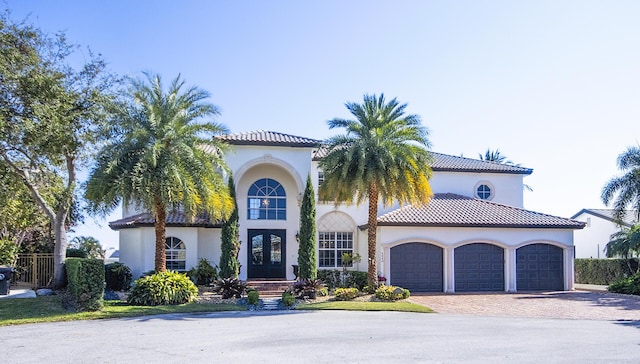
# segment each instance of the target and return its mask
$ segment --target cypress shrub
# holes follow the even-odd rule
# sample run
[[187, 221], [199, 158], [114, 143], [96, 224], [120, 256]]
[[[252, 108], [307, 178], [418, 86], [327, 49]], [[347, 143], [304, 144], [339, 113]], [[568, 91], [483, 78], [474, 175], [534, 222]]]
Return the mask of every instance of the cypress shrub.
[[300, 217], [299, 247], [298, 252], [299, 278], [304, 279], [315, 280], [317, 276], [316, 234], [316, 228], [315, 223], [316, 219], [315, 200], [315, 196], [310, 175], [308, 175], [304, 194], [302, 199]]
[[628, 259], [585, 259], [581, 258], [574, 261], [575, 271], [575, 279], [576, 283], [587, 284], [607, 285], [629, 277], [638, 271], [638, 258]]
[[68, 258], [65, 263], [67, 274], [68, 286], [68, 290], [74, 298], [78, 310], [83, 311], [95, 311], [103, 308], [103, 302], [105, 279], [104, 261], [97, 259], [75, 258]]
[[220, 270], [218, 275], [222, 278], [237, 278], [239, 274], [240, 268], [238, 257], [240, 247], [239, 238], [239, 220], [234, 181], [232, 175], [229, 179], [228, 184], [229, 192], [234, 204], [234, 208], [230, 217], [223, 224], [221, 234], [221, 253], [219, 265]]

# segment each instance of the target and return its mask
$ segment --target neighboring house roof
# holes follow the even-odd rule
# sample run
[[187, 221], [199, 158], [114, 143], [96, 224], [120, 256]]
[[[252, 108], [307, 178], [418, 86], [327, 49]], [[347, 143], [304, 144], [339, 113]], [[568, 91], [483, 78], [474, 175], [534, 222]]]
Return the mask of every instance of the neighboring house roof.
[[323, 141], [307, 138], [271, 131], [258, 130], [260, 131], [254, 131], [217, 136], [217, 138], [233, 145], [246, 145], [269, 146], [305, 147], [318, 147]]
[[[508, 164], [502, 164], [495, 162], [448, 155], [429, 151], [433, 158], [433, 162], [430, 167], [434, 171], [459, 172], [466, 172], [479, 173], [486, 172], [495, 173], [518, 174], [530, 175], [533, 171], [532, 169]], [[313, 159], [317, 161], [326, 156], [327, 148], [321, 147], [315, 154]]]
[[[613, 216], [613, 209], [582, 209], [577, 213], [570, 217], [574, 219], [582, 214], [589, 214], [612, 222], [616, 222]], [[635, 210], [626, 210], [625, 216], [622, 222], [622, 224], [629, 227], [632, 226], [638, 222]]]
[[430, 202], [423, 207], [405, 206], [383, 215], [378, 218], [378, 226], [421, 226], [444, 227], [489, 227], [518, 228], [545, 228], [580, 229], [584, 228], [585, 223], [573, 220], [540, 213], [532, 211], [482, 200], [450, 193], [435, 194]]
[[[171, 227], [193, 227], [216, 228], [222, 227], [220, 222], [212, 223], [208, 214], [204, 213], [198, 215], [192, 219], [189, 219], [183, 212], [177, 211], [175, 212], [168, 212], [166, 219], [166, 226]], [[123, 218], [109, 223], [110, 228], [114, 230], [147, 226], [153, 226], [155, 222], [154, 216], [150, 213], [143, 213]]]

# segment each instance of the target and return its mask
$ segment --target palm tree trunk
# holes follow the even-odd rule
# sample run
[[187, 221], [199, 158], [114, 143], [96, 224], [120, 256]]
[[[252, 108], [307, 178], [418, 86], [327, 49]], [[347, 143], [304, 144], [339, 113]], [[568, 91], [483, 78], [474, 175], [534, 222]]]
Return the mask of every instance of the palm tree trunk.
[[377, 225], [378, 203], [378, 195], [377, 186], [373, 186], [369, 188], [368, 195], [369, 202], [368, 211], [368, 285], [370, 290], [374, 290], [378, 286], [376, 250], [377, 252]]
[[156, 240], [155, 243], [155, 272], [162, 272], [166, 271], [166, 252], [165, 248], [166, 232], [166, 208], [164, 204], [157, 199], [156, 198], [155, 221], [155, 225], [154, 223]]

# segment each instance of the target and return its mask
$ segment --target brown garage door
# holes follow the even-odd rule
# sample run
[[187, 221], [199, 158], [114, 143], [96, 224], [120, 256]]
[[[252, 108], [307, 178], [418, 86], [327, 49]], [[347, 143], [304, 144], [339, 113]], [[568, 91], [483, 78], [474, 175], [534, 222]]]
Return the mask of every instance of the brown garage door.
[[402, 287], [408, 289], [413, 292], [443, 292], [443, 249], [432, 244], [420, 243], [407, 243], [390, 248], [390, 284]]

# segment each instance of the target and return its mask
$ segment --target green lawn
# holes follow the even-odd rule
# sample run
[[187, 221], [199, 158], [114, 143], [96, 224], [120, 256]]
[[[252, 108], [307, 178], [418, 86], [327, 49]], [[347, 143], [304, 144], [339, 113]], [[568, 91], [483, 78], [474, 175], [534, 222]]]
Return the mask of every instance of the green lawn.
[[214, 312], [225, 311], [244, 311], [247, 307], [228, 304], [204, 304], [194, 303], [171, 306], [132, 306], [120, 301], [105, 301], [105, 306], [102, 311], [90, 312], [73, 312], [64, 308], [61, 296], [47, 296], [47, 297], [8, 299], [0, 300], [0, 326], [33, 323], [80, 320], [118, 318], [151, 315], [175, 313]]
[[435, 312], [428, 307], [404, 301], [392, 302], [373, 302], [351, 301], [326, 301], [324, 302], [299, 304], [296, 308], [298, 310], [339, 310], [362, 311], [396, 311], [407, 312], [430, 313]]
[[[0, 326], [34, 323], [81, 320], [119, 318], [151, 315], [177, 313], [214, 312], [229, 311], [242, 311], [248, 309], [244, 306], [229, 304], [216, 304], [194, 303], [171, 306], [133, 306], [121, 301], [105, 301], [105, 306], [102, 311], [90, 312], [76, 312], [64, 308], [63, 296], [44, 296], [35, 298], [9, 299], [0, 300]], [[430, 308], [404, 301], [394, 302], [333, 301], [301, 304], [296, 307], [297, 310], [340, 310], [363, 311], [395, 311], [428, 313], [433, 312]]]

